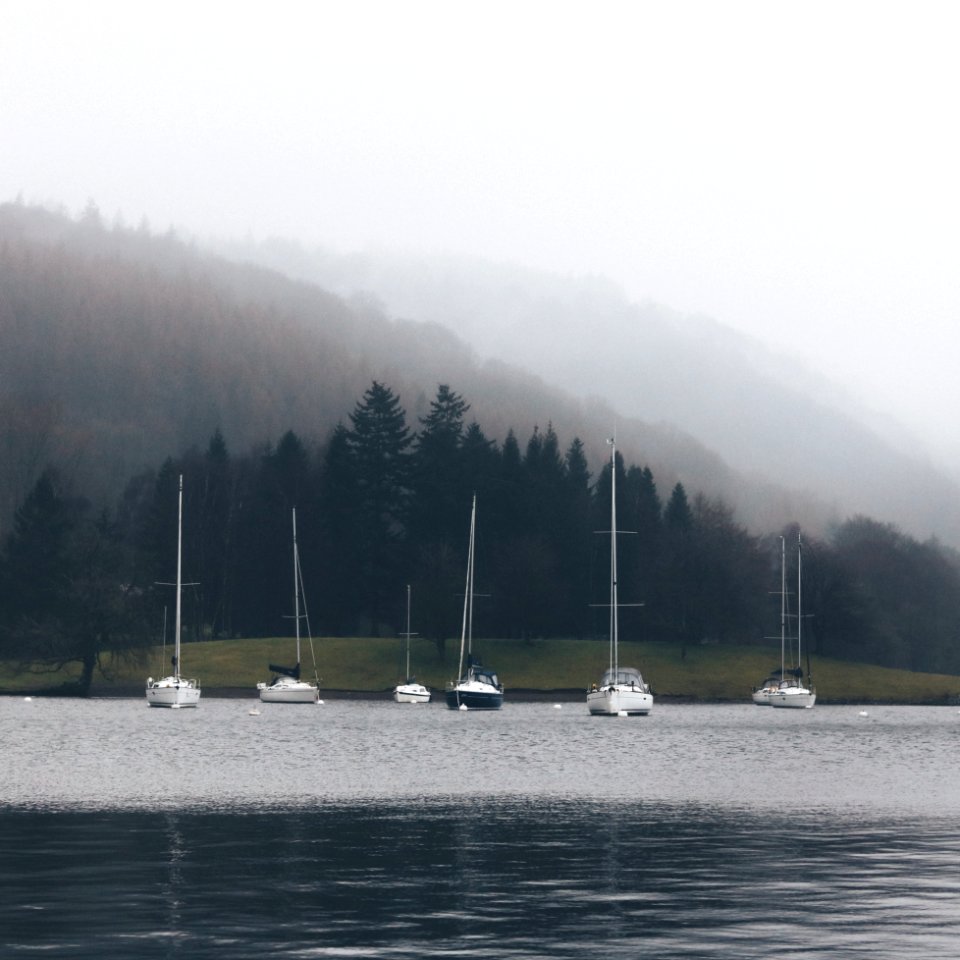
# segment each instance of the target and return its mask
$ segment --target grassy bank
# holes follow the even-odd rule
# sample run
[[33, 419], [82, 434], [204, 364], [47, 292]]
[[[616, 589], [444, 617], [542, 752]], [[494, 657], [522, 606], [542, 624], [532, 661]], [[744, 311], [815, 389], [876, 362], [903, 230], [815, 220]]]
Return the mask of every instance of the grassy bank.
[[[639, 666], [659, 697], [711, 701], [747, 701], [752, 687], [761, 681], [779, 658], [779, 649], [750, 646], [700, 646], [689, 649], [683, 659], [677, 646], [652, 643], [621, 643], [621, 663]], [[601, 674], [608, 658], [605, 642], [564, 640], [526, 642], [485, 640], [476, 644], [485, 661], [496, 668], [508, 691], [582, 691]], [[960, 703], [960, 676], [917, 673], [818, 658], [811, 664], [820, 702]], [[322, 689], [375, 693], [390, 690], [403, 676], [402, 644], [397, 639], [325, 638], [313, 640]], [[253, 690], [258, 681], [269, 679], [268, 663], [289, 663], [292, 659], [292, 640], [285, 638], [204, 642], [186, 645], [183, 650], [184, 674], [200, 679], [204, 689], [237, 688]], [[431, 641], [415, 640], [412, 645], [412, 664], [418, 680], [439, 691], [457, 672], [459, 642], [448, 641], [444, 656]], [[166, 674], [159, 648], [145, 652], [142, 658], [111, 667], [109, 679], [95, 678], [93, 693], [101, 696], [142, 687], [146, 676]], [[0, 689], [8, 692], [56, 685], [68, 676], [16, 676], [8, 666], [0, 664]], [[304, 677], [313, 675], [309, 644], [303, 651]]]

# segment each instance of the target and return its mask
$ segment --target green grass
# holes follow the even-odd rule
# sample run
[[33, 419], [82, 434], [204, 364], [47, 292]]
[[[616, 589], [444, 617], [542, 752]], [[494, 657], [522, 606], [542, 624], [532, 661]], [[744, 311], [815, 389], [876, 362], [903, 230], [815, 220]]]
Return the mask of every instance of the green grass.
[[[760, 646], [695, 646], [681, 659], [679, 647], [665, 643], [621, 643], [621, 663], [638, 666], [659, 696], [709, 701], [747, 701], [752, 687], [761, 681], [778, 659], [778, 651]], [[582, 691], [598, 679], [607, 662], [607, 644], [595, 641], [557, 640], [527, 642], [482, 640], [475, 645], [486, 663], [496, 668], [509, 694], [509, 690]], [[811, 665], [820, 702], [954, 703], [960, 701], [960, 677], [909, 672], [816, 657]], [[373, 692], [389, 690], [403, 677], [402, 646], [398, 639], [324, 638], [313, 640], [322, 689]], [[287, 638], [196, 642], [183, 646], [184, 675], [199, 678], [204, 688], [247, 688], [252, 691], [258, 681], [269, 679], [268, 662], [287, 664], [293, 660], [293, 641]], [[412, 641], [412, 668], [419, 681], [437, 690], [456, 675], [460, 643], [448, 640], [443, 658], [434, 643], [420, 639]], [[153, 649], [139, 657], [109, 666], [109, 679], [95, 677], [93, 693], [104, 696], [142, 686], [148, 673], [158, 677], [168, 671], [161, 663], [161, 650]], [[11, 666], [0, 663], [0, 689], [13, 692], [58, 684], [76, 673], [41, 676], [15, 674]], [[305, 641], [302, 657], [304, 677], [313, 675], [309, 644]]]

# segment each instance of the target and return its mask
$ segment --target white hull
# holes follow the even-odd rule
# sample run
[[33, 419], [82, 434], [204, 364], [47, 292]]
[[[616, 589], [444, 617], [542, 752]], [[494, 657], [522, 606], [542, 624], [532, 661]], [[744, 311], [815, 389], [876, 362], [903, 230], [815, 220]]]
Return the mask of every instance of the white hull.
[[816, 703], [816, 692], [802, 687], [790, 687], [776, 692], [770, 696], [770, 705], [778, 708], [811, 709]]
[[772, 694], [776, 692], [774, 688], [763, 687], [753, 691], [752, 696], [752, 701], [755, 705], [766, 706], [770, 705]]
[[412, 683], [410, 684], [401, 684], [396, 687], [393, 694], [394, 701], [398, 703], [426, 703], [431, 701], [431, 691], [427, 688], [420, 684]]
[[174, 708], [197, 707], [201, 692], [197, 681], [171, 677], [155, 681], [148, 681], [146, 689], [146, 697], [149, 706]]
[[273, 684], [258, 683], [260, 701], [264, 703], [319, 703], [319, 691], [317, 687], [304, 681], [297, 681], [286, 677], [277, 679]]
[[603, 687], [598, 690], [587, 692], [587, 704], [590, 715], [602, 715], [617, 716], [623, 714], [634, 716], [641, 716], [648, 715], [652, 709], [654, 699], [652, 694], [640, 690], [620, 687]]
[[502, 685], [497, 685], [477, 679], [470, 679], [455, 683], [449, 683], [445, 694], [448, 708], [476, 710], [481, 709], [493, 710], [500, 709], [503, 703], [503, 690]]

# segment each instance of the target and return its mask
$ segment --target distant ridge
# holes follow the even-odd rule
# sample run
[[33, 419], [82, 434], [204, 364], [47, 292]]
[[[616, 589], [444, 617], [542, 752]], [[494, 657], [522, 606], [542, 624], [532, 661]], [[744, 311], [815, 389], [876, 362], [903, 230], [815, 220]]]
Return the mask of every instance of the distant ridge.
[[[572, 320], [591, 314], [590, 343], [610, 336], [615, 318], [583, 294], [567, 302], [562, 281], [554, 298], [500, 292], [500, 309], [483, 312], [495, 290], [477, 287], [477, 325], [489, 321], [488, 338], [502, 337], [508, 359], [487, 359], [440, 321], [467, 292], [438, 282], [433, 309], [413, 307], [429, 300], [429, 279], [403, 311], [393, 305], [394, 286], [377, 290], [376, 275], [367, 275], [364, 286], [330, 282], [340, 293], [253, 262], [256, 250], [234, 251], [236, 260], [214, 255], [176, 237], [104, 224], [94, 208], [76, 220], [46, 209], [7, 204], [0, 206], [0, 468], [0, 533], [47, 460], [67, 466], [84, 492], [111, 505], [130, 476], [192, 446], [203, 447], [218, 426], [235, 452], [277, 440], [287, 428], [318, 444], [347, 416], [374, 378], [397, 392], [414, 428], [440, 383], [448, 383], [471, 404], [470, 414], [489, 436], [501, 440], [511, 428], [523, 444], [535, 428], [552, 424], [563, 447], [579, 435], [596, 472], [606, 456], [602, 441], [616, 425], [619, 447], [628, 461], [651, 467], [662, 496], [679, 480], [691, 491], [721, 497], [756, 531], [772, 530], [791, 519], [822, 530], [833, 519], [862, 511], [899, 524], [923, 538], [935, 530], [943, 540], [960, 544], [957, 486], [892, 449], [849, 419], [797, 392], [790, 413], [797, 445], [821, 461], [820, 473], [807, 472], [795, 490], [757, 467], [765, 439], [744, 410], [767, 416], [765, 405], [783, 402], [783, 390], [762, 393], [763, 378], [745, 363], [707, 374], [709, 354], [694, 365], [696, 335], [676, 344], [662, 319], [656, 336], [673, 344], [674, 357], [654, 379], [650, 372], [654, 329], [638, 310], [632, 344], [596, 356], [581, 348], [578, 377], [566, 370], [563, 390], [523, 365], [536, 366], [536, 344], [576, 345], [578, 332]], [[719, 419], [728, 418], [743, 438], [729, 459], [684, 428], [679, 402], [674, 422], [662, 414], [669, 402], [653, 394], [672, 379], [672, 390], [700, 396]], [[638, 398], [602, 396], [611, 381], [600, 374], [613, 363], [633, 374]], [[801, 432], [822, 431], [837, 470], [826, 470], [824, 447]], [[512, 323], [529, 342], [522, 350], [508, 336]], [[737, 380], [751, 384], [747, 396], [734, 403]], [[837, 477], [853, 476], [856, 496]]]

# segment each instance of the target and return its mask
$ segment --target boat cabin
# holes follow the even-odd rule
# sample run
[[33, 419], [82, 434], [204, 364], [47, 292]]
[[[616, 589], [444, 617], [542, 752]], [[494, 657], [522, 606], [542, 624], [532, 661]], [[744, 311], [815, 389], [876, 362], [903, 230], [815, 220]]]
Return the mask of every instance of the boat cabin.
[[605, 687], [615, 685], [619, 687], [626, 687], [646, 691], [646, 686], [638, 669], [630, 667], [621, 667], [615, 671], [609, 669], [604, 672], [600, 686]]

